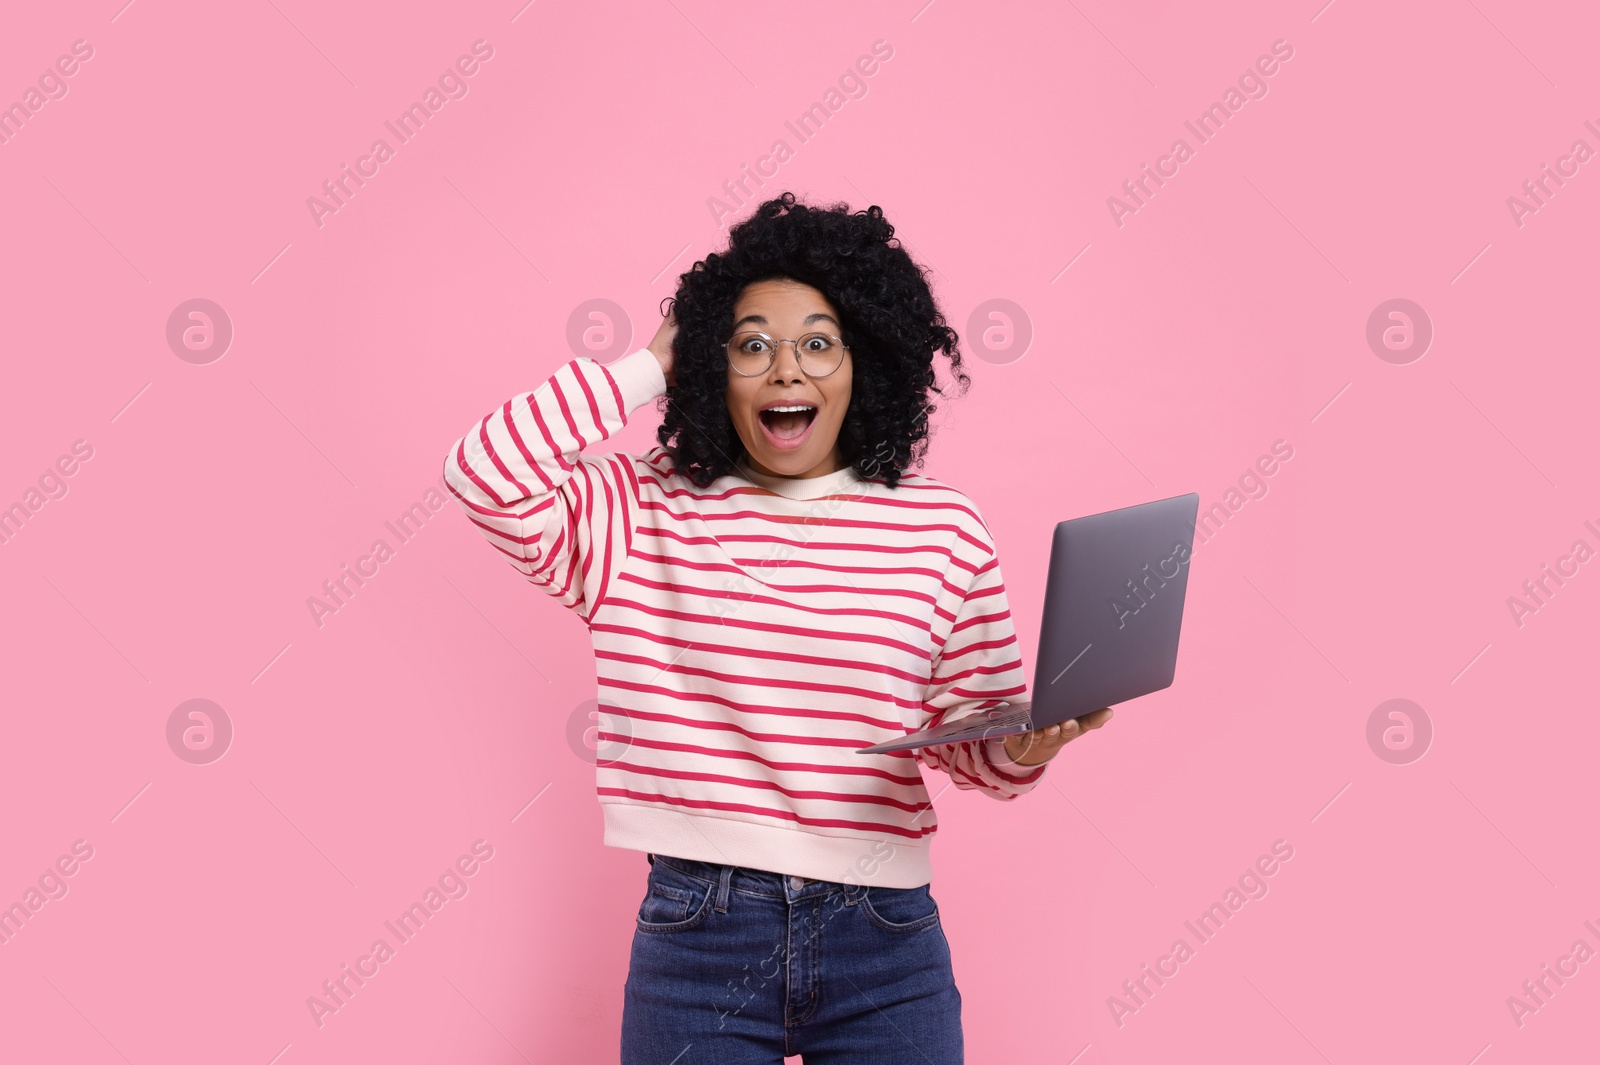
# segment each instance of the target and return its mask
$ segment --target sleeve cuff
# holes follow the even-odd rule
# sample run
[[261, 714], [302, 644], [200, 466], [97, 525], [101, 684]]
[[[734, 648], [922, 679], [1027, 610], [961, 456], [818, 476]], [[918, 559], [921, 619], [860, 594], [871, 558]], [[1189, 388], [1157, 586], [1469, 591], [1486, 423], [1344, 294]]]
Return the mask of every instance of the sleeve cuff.
[[644, 347], [605, 366], [618, 388], [625, 413], [630, 413], [651, 400], [665, 393], [667, 388], [665, 377], [659, 362], [650, 348]]
[[1015, 778], [1025, 777], [1049, 763], [1037, 765], [1026, 765], [1012, 761], [1006, 752], [1004, 741], [1004, 737], [991, 737], [982, 741], [984, 749], [984, 755], [990, 766], [1003, 775]]

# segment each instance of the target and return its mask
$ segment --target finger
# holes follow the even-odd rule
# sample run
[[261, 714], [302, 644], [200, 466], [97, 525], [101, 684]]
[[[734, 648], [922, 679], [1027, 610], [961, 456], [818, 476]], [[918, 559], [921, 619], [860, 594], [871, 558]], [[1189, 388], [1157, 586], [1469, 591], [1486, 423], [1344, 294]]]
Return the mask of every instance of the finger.
[[1040, 748], [1057, 748], [1063, 741], [1059, 724], [1038, 729], [1016, 734], [1015, 738], [1020, 749], [1016, 757], [1024, 757]]
[[1080, 735], [1083, 728], [1078, 720], [1070, 718], [1063, 722], [1016, 735], [1021, 749], [1015, 755], [1014, 760], [1027, 756], [1037, 745], [1048, 749], [1056, 749]]
[[1082, 729], [1091, 729], [1101, 727], [1110, 720], [1113, 715], [1113, 708], [1107, 707], [1092, 712], [1077, 719]]
[[[1035, 752], [1034, 733], [1024, 733], [1006, 737], [1005, 750], [1007, 755], [1012, 761], [1021, 762]], [[1017, 741], [1013, 745], [1012, 740]]]
[[1059, 746], [1069, 742], [1079, 734], [1079, 727], [1077, 721], [1073, 719], [1069, 719], [1056, 725], [1051, 725], [1043, 731], [1045, 735], [1045, 742], [1052, 746]]

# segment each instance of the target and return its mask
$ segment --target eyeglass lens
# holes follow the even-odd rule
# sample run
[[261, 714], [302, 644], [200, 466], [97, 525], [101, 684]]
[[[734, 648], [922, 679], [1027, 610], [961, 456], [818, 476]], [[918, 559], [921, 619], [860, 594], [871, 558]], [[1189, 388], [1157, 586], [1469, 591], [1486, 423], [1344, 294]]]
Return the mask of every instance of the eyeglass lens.
[[[734, 336], [727, 344], [728, 358], [736, 372], [749, 376], [766, 372], [772, 364], [778, 345], [784, 342], [761, 332], [744, 332]], [[792, 341], [800, 367], [808, 376], [817, 377], [824, 376], [836, 370], [842, 362], [845, 347], [840, 339], [827, 333], [813, 332]]]

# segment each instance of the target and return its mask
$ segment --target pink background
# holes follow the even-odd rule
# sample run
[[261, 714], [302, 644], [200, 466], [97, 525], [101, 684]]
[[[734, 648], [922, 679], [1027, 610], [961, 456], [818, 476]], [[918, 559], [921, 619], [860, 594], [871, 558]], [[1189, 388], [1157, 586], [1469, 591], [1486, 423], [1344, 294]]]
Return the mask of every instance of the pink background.
[[[1589, 562], [1519, 628], [1506, 601], [1600, 522], [1594, 451], [1594, 262], [1600, 162], [1593, 159], [1519, 226], [1506, 201], [1580, 139], [1600, 150], [1594, 16], [1577, 5], [1332, 3], [977, 5], [946, 0], [772, 8], [744, 3], [325, 5], [296, 0], [240, 5], [109, 1], [19, 7], [0, 38], [0, 103], [20, 98], [80, 38], [95, 51], [0, 150], [5, 227], [0, 507], [19, 501], [79, 439], [94, 452], [0, 549], [5, 645], [0, 902], [18, 900], [80, 838], [94, 854], [0, 951], [0, 1059], [80, 1062], [615, 1061], [629, 943], [647, 869], [642, 853], [603, 848], [592, 772], [566, 734], [596, 685], [584, 626], [516, 578], [450, 502], [403, 545], [384, 526], [427, 495], [449, 444], [484, 413], [569, 360], [568, 319], [595, 298], [627, 309], [608, 357], [644, 345], [676, 275], [725, 239], [707, 201], [783, 138], [794, 154], [760, 192], [881, 205], [923, 262], [968, 353], [974, 389], [943, 409], [926, 471], [969, 492], [995, 531], [1030, 672], [1053, 521], [1192, 490], [1210, 507], [1279, 439], [1294, 453], [1196, 554], [1177, 682], [1062, 753], [1038, 791], [1009, 806], [953, 789], [942, 795], [933, 887], [954, 952], [971, 1061], [1547, 1062], [1594, 1052], [1600, 961], [1590, 961], [1519, 1027], [1505, 1001], [1600, 923], [1593, 659], [1600, 566]], [[319, 1029], [305, 1002], [479, 838], [495, 852], [429, 925]], [[320, 227], [305, 204], [413, 101], [480, 38], [495, 50], [447, 105]], [[1295, 853], [1226, 927], [1119, 1026], [1107, 1004], [1253, 863], [1281, 838]], [[189, 765], [167, 743], [173, 709], [196, 697], [221, 705], [235, 732], [221, 760]], [[181, 360], [165, 339], [168, 316], [194, 297], [220, 304], [235, 332], [221, 359]], [[1391, 765], [1367, 742], [1368, 718], [1395, 697], [1420, 705], [1434, 732], [1424, 758]], [[1396, 297], [1421, 305], [1435, 333], [1420, 359], [1381, 360], [1365, 339], [1369, 315]], [[1207, 144], [1184, 128], [1281, 39], [1294, 53]], [[786, 127], [880, 39], [894, 52], [807, 144]], [[396, 555], [320, 628], [306, 602], [381, 537]], [[1182, 136], [1195, 155], [1119, 227], [1106, 201]], [[1019, 306], [1032, 340], [978, 357], [993, 299]], [[647, 449], [656, 423], [648, 407], [615, 444]]]

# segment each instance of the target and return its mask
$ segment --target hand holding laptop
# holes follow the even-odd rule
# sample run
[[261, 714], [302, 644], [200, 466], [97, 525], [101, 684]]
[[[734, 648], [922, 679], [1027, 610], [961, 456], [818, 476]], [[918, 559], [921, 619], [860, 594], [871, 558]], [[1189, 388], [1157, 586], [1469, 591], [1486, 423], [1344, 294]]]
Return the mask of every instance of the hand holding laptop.
[[1004, 737], [1007, 754], [1020, 765], [1040, 765], [1084, 730], [1101, 727], [1111, 716], [1111, 707], [1170, 686], [1174, 678], [1199, 496], [1192, 493], [1060, 522], [1055, 528], [1048, 570], [1035, 676], [1037, 684], [1030, 696], [857, 749], [860, 754], [889, 753], [936, 745]]
[[1105, 707], [1087, 714], [1029, 732], [1004, 736], [1004, 741], [1007, 757], [1021, 765], [1034, 766], [1045, 763], [1055, 756], [1065, 744], [1091, 730], [1100, 728], [1113, 717], [1113, 708]]

